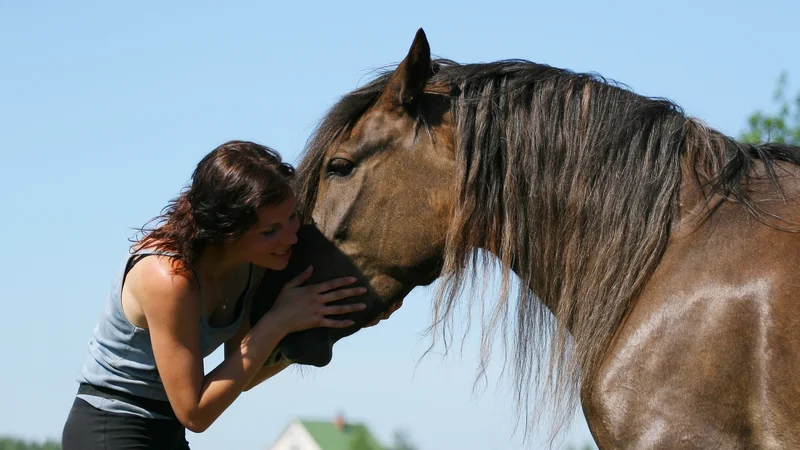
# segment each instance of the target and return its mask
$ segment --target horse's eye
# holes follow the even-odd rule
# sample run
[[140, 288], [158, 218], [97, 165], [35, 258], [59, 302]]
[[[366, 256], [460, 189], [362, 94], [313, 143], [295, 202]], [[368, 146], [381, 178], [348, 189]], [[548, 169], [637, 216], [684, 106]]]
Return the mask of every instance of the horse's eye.
[[355, 165], [350, 161], [346, 159], [342, 158], [332, 158], [328, 164], [327, 171], [328, 175], [339, 176], [343, 177], [350, 175]]

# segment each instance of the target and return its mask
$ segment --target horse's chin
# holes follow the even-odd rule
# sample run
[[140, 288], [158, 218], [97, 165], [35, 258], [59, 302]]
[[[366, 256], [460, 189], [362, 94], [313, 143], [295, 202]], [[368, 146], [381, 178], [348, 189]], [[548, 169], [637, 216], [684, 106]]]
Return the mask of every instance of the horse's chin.
[[[293, 364], [312, 366], [320, 368], [327, 366], [331, 362], [333, 354], [331, 345], [327, 347], [321, 347], [320, 350], [328, 350], [326, 351], [316, 351], [311, 355], [303, 355], [303, 357], [298, 357], [298, 359], [294, 359], [291, 357], [281, 356], [281, 361]], [[281, 354], [284, 354], [281, 349]]]
[[372, 318], [376, 317], [386, 311], [394, 304], [402, 300], [415, 288], [422, 285], [421, 280], [405, 281], [401, 281], [387, 274], [380, 274], [367, 280], [374, 294], [373, 298], [377, 299], [376, 303], [381, 306], [375, 308], [376, 310]]
[[338, 339], [330, 334], [335, 330], [327, 328], [315, 328], [287, 335], [279, 345], [280, 352], [283, 359], [298, 364], [323, 367], [330, 363], [333, 355], [333, 345]]

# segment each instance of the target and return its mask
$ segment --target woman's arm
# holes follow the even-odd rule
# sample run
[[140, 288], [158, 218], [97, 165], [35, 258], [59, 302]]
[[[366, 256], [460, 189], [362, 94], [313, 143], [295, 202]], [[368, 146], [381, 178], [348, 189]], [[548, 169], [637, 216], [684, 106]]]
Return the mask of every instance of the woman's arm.
[[162, 264], [140, 264], [139, 270], [129, 272], [128, 286], [146, 317], [157, 367], [168, 398], [179, 421], [189, 430], [199, 433], [207, 429], [232, 403], [259, 373], [267, 359], [283, 337], [292, 332], [317, 327], [343, 328], [352, 325], [351, 321], [330, 319], [326, 317], [350, 313], [363, 309], [365, 304], [328, 306], [327, 303], [366, 292], [365, 287], [338, 289], [353, 283], [355, 279], [342, 278], [308, 286], [299, 286], [311, 276], [310, 269], [299, 275], [285, 285], [272, 309], [234, 345], [229, 349], [227, 357], [205, 377], [199, 336], [200, 304], [194, 279], [170, 273], [171, 263]]
[[157, 367], [169, 400], [177, 417], [186, 428], [197, 433], [206, 430], [240, 394], [261, 369], [270, 354], [287, 332], [279, 321], [267, 316], [246, 333], [223, 361], [207, 375], [204, 375], [203, 360], [199, 341], [200, 305], [194, 288], [193, 279], [168, 273], [168, 264], [142, 264], [141, 271], [134, 278], [128, 280], [137, 301], [146, 316]]
[[[255, 267], [254, 271], [252, 284], [253, 288], [246, 299], [243, 314], [244, 319], [236, 335], [225, 343], [225, 356], [226, 358], [234, 352], [244, 338], [251, 330], [249, 317], [250, 317], [252, 302], [256, 289], [262, 278], [265, 271], [261, 268]], [[257, 373], [247, 385], [243, 391], [248, 391], [264, 381], [274, 376], [289, 366], [289, 363], [282, 362], [275, 364], [261, 367]]]
[[288, 367], [292, 364], [284, 361], [271, 365], [262, 367], [258, 372], [251, 380], [249, 384], [244, 388], [244, 391], [248, 391], [254, 388], [254, 387], [276, 375]]

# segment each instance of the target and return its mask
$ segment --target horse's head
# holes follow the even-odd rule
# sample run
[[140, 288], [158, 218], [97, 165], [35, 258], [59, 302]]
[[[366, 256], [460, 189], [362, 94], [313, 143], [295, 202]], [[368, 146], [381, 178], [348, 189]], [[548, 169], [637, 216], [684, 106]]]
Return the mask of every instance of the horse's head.
[[283, 357], [299, 363], [323, 366], [330, 361], [332, 345], [339, 339], [354, 332], [386, 311], [391, 305], [405, 297], [414, 287], [430, 283], [438, 277], [455, 193], [453, 186], [455, 163], [448, 87], [436, 87], [428, 84], [436, 69], [431, 63], [429, 46], [423, 31], [419, 30], [405, 59], [391, 72], [379, 77], [368, 85], [347, 95], [333, 107], [317, 131], [299, 168], [299, 198], [304, 215], [315, 223], [303, 228], [290, 267], [279, 273], [271, 273], [261, 287], [253, 318], [260, 317], [271, 304], [281, 284], [312, 263], [315, 267], [314, 277], [309, 283], [346, 275], [356, 275], [369, 293], [342, 302], [367, 302], [367, 310], [352, 316], [356, 325], [346, 330], [316, 329], [290, 335], [279, 346]]
[[447, 96], [424, 93], [427, 81], [433, 75], [428, 44], [420, 29], [404, 61], [386, 79], [384, 89], [374, 91], [375, 99], [353, 123], [323, 149], [317, 160], [309, 161], [301, 168], [301, 178], [307, 177], [314, 182], [302, 195], [318, 228], [359, 268], [382, 303], [390, 304], [401, 299], [416, 286], [430, 283], [437, 277], [443, 255], [444, 240], [453, 202], [453, 178], [455, 167], [452, 145], [451, 121]]

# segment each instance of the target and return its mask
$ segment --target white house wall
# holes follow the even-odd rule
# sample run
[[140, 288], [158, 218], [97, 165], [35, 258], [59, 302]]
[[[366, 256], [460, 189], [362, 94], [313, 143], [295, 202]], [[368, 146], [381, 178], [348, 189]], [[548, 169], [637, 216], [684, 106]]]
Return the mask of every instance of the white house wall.
[[305, 428], [299, 422], [292, 422], [272, 445], [267, 447], [268, 450], [322, 450], [312, 438]]

